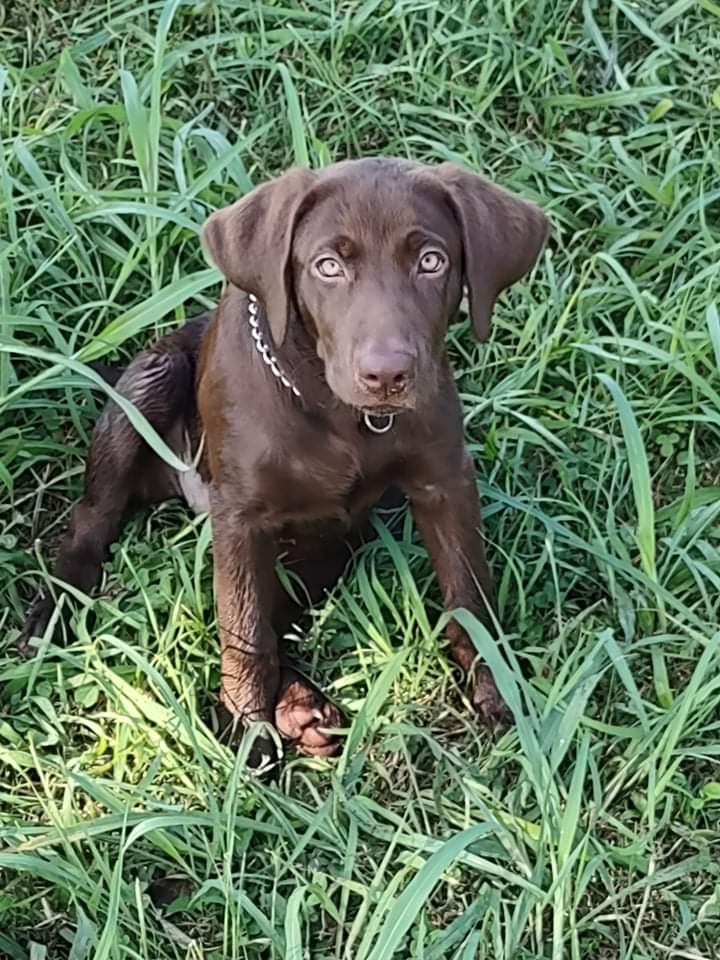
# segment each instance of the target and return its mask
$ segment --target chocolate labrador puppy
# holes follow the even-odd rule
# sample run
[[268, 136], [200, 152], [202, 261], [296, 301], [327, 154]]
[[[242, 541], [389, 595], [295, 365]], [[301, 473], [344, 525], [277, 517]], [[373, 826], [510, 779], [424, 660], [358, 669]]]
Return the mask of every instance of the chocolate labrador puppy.
[[[337, 743], [329, 731], [341, 720], [334, 706], [281, 659], [278, 639], [294, 612], [275, 572], [278, 558], [298, 572], [314, 598], [335, 581], [348, 560], [348, 550], [366, 530], [368, 514], [388, 490], [399, 489], [410, 499], [414, 518], [434, 564], [447, 608], [466, 607], [492, 628], [493, 589], [480, 530], [480, 511], [473, 463], [464, 445], [460, 402], [444, 348], [444, 335], [467, 286], [472, 323], [478, 339], [487, 339], [495, 297], [532, 268], [547, 237], [547, 220], [538, 208], [450, 162], [432, 168], [402, 159], [383, 158], [341, 162], [317, 171], [296, 168], [210, 216], [203, 229], [204, 243], [229, 283], [216, 310], [193, 320], [137, 356], [117, 380], [117, 390], [134, 403], [169, 445], [193, 467], [184, 474], [170, 469], [142, 440], [116, 405], [108, 403], [95, 428], [88, 460], [84, 495], [74, 508], [57, 557], [53, 578], [87, 591], [98, 583], [105, 554], [132, 510], [181, 494], [197, 510], [210, 510], [213, 531], [214, 577], [221, 650], [221, 701], [235, 722], [267, 721], [306, 754], [332, 753]], [[472, 679], [472, 701], [483, 720], [494, 726], [506, 710], [487, 667], [478, 663], [473, 645], [457, 623], [448, 627], [451, 654]], [[40, 594], [27, 620], [20, 646], [45, 631], [55, 601]]]

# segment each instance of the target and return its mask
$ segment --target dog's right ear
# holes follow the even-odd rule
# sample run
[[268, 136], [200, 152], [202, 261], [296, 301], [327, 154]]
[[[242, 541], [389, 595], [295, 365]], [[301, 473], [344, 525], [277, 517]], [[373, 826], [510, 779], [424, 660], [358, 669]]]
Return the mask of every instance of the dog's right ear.
[[316, 179], [316, 174], [304, 168], [298, 168], [256, 188], [236, 203], [211, 215], [202, 227], [202, 239], [213, 261], [232, 284], [255, 295], [265, 308], [274, 342], [280, 346], [285, 336], [291, 302], [291, 259], [293, 234], [303, 200]]
[[544, 212], [536, 205], [512, 194], [478, 175], [447, 161], [432, 169], [432, 173], [444, 186], [462, 232], [465, 281], [468, 288], [470, 312], [476, 336], [482, 341], [489, 337], [491, 316], [496, 299], [500, 292], [523, 277], [538, 259], [548, 236], [549, 224]]

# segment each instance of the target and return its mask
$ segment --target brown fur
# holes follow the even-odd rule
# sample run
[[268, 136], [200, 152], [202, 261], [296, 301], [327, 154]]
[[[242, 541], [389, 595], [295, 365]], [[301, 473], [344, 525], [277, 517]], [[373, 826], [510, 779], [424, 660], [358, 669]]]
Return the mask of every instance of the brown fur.
[[[221, 700], [234, 719], [270, 721], [308, 753], [331, 753], [335, 742], [322, 730], [339, 722], [337, 711], [313, 688], [282, 664], [277, 639], [293, 612], [273, 570], [279, 551], [307, 582], [313, 598], [334, 582], [349, 557], [349, 548], [366, 534], [368, 512], [392, 488], [406, 494], [433, 562], [447, 608], [466, 607], [492, 626], [492, 581], [483, 546], [474, 468], [464, 445], [460, 403], [444, 350], [444, 334], [467, 284], [474, 330], [485, 339], [497, 293], [524, 275], [537, 258], [547, 232], [546, 218], [536, 207], [449, 163], [432, 169], [403, 160], [373, 159], [336, 164], [318, 172], [292, 171], [210, 217], [203, 232], [208, 248], [230, 283], [215, 312], [189, 322], [135, 359], [116, 386], [179, 451], [185, 433], [195, 449], [204, 433], [200, 471], [209, 488], [222, 675]], [[89, 455], [84, 497], [76, 506], [55, 566], [55, 576], [86, 591], [98, 583], [103, 557], [132, 509], [179, 494], [178, 476], [152, 453], [112, 403], [98, 421]], [[454, 659], [473, 676], [473, 700], [480, 715], [492, 725], [501, 721], [506, 711], [487, 668], [476, 666], [473, 646], [456, 623], [448, 629]], [[302, 395], [298, 399], [273, 376], [256, 350], [248, 326], [248, 292], [260, 299], [260, 324], [281, 365]], [[53, 600], [40, 596], [26, 623], [23, 645], [47, 625]], [[397, 414], [392, 430], [378, 436], [363, 426], [362, 411]]]

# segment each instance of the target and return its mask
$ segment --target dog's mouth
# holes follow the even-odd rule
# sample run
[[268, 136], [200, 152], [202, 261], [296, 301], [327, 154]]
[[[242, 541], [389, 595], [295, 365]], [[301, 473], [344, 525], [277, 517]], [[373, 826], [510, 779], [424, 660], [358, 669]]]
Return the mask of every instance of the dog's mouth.
[[372, 417], [386, 417], [399, 415], [409, 410], [408, 404], [386, 404], [368, 405], [364, 405], [358, 408], [360, 413]]

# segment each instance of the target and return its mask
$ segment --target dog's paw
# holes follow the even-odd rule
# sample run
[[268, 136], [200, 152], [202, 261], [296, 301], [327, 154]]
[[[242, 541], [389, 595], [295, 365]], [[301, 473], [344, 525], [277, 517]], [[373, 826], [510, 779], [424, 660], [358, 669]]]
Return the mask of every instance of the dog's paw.
[[294, 671], [288, 669], [283, 672], [283, 678], [275, 710], [275, 720], [276, 726], [282, 737], [292, 742], [299, 752], [315, 756], [329, 756], [335, 754], [341, 746], [338, 738], [331, 733], [329, 728], [337, 727], [343, 722], [339, 710], [331, 703], [308, 681]]
[[[246, 756], [246, 769], [249, 774], [263, 778], [275, 768], [281, 756], [279, 745], [267, 728], [267, 723], [265, 729], [260, 728], [255, 730]], [[219, 740], [234, 750], [239, 750], [253, 722], [233, 713], [224, 704], [220, 703], [214, 708], [211, 718], [211, 726]]]
[[274, 772], [281, 758], [277, 743], [269, 733], [259, 733], [254, 738], [249, 750], [246, 763], [247, 772], [261, 779], [275, 776]]
[[37, 647], [31, 643], [32, 639], [43, 637], [53, 612], [54, 606], [53, 600], [43, 595], [38, 595], [31, 607], [19, 637], [16, 642], [17, 654], [27, 659], [34, 657], [37, 652]]
[[490, 671], [485, 665], [475, 667], [473, 673], [471, 697], [473, 705], [482, 722], [491, 730], [500, 732], [508, 728], [512, 723], [512, 715], [501, 696]]

